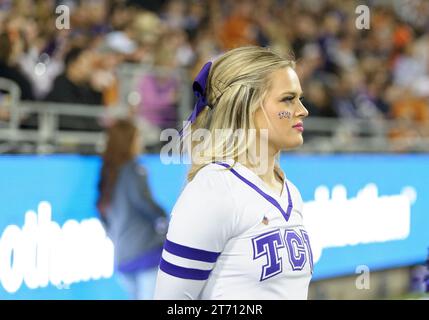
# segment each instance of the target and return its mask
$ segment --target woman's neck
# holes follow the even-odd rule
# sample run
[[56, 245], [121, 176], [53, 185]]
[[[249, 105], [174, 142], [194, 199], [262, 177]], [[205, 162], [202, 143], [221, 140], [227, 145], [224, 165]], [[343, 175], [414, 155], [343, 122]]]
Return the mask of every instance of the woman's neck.
[[267, 153], [267, 156], [263, 157], [260, 157], [261, 161], [262, 161], [266, 162], [260, 164], [261, 167], [265, 167], [266, 169], [265, 171], [261, 171], [258, 175], [265, 183], [271, 186], [276, 184], [278, 181], [278, 177], [275, 170], [275, 166], [276, 158], [278, 154], [278, 150], [269, 149]]
[[242, 164], [250, 169], [267, 185], [273, 189], [281, 192], [284, 178], [280, 172], [276, 172], [275, 168], [276, 160], [279, 151], [272, 148], [268, 148], [268, 152], [264, 155], [260, 155], [252, 159], [247, 159], [246, 163]]

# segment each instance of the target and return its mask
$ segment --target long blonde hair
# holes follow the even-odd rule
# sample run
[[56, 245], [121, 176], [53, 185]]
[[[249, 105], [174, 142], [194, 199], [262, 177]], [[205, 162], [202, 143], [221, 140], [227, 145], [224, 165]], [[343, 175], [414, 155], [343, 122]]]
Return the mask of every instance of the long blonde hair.
[[[207, 79], [206, 94], [208, 105], [198, 116], [191, 128], [191, 132], [201, 129], [207, 129], [212, 140], [197, 149], [205, 156], [197, 162], [194, 161], [193, 151], [197, 142], [191, 141], [191, 154], [192, 164], [188, 174], [188, 181], [192, 180], [201, 168], [219, 158], [232, 159], [236, 162], [239, 157], [247, 153], [255, 139], [248, 139], [238, 138], [234, 133], [238, 130], [245, 132], [255, 128], [254, 117], [255, 112], [261, 107], [266, 94], [271, 85], [269, 76], [272, 72], [285, 67], [296, 67], [293, 57], [283, 57], [268, 48], [253, 46], [247, 46], [233, 49], [225, 53], [213, 62]], [[276, 160], [276, 172], [282, 175]], [[214, 134], [219, 128], [222, 132], [221, 136]]]

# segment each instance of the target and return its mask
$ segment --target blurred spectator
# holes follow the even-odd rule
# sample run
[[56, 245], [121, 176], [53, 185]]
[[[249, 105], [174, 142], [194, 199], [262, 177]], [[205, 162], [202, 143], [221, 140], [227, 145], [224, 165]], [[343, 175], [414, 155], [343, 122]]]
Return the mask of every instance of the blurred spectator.
[[97, 206], [108, 235], [115, 245], [115, 269], [121, 274], [124, 286], [134, 299], [151, 299], [154, 288], [157, 268], [161, 255], [166, 229], [166, 214], [153, 199], [148, 184], [146, 171], [138, 162], [137, 157], [141, 151], [141, 140], [137, 129], [129, 120], [119, 120], [109, 129], [106, 149], [103, 154], [103, 160], [100, 177], [99, 188], [99, 195]]
[[185, 17], [186, 9], [186, 5], [185, 1], [181, 0], [170, 0], [166, 5], [164, 10], [160, 15], [163, 20], [167, 26], [173, 30], [176, 29], [181, 29], [185, 28], [186, 24], [186, 15]]
[[[262, 1], [236, 0], [164, 0], [160, 1], [124, 0], [67, 1], [71, 14], [71, 30], [60, 30], [55, 27], [55, 6], [59, 1], [8, 1], [0, 2], [0, 33], [5, 35], [1, 37], [0, 56], [0, 74], [17, 82], [22, 90], [24, 99], [43, 99], [48, 94], [50, 101], [81, 103], [111, 106], [127, 103], [126, 98], [131, 91], [137, 90], [141, 98], [137, 112], [145, 130], [156, 135], [161, 128], [175, 127], [178, 119], [178, 82], [191, 81], [204, 63], [233, 47], [255, 44], [270, 47], [282, 54], [286, 54], [292, 49], [297, 61], [297, 69], [310, 111], [312, 115], [357, 119], [389, 119], [393, 112], [395, 101], [388, 97], [390, 91], [409, 89], [413, 95], [424, 100], [428, 96], [429, 70], [429, 3], [425, 0], [413, 0], [403, 4], [399, 1], [371, 1], [370, 30], [360, 30], [355, 25], [357, 1], [325, 0]], [[119, 72], [122, 61], [151, 67], [153, 72], [144, 75], [134, 74], [138, 79], [137, 85]], [[71, 61], [65, 54], [74, 46], [82, 47], [82, 59], [75, 59], [76, 66], [63, 72], [64, 65]], [[183, 68], [189, 79], [172, 76], [178, 68]], [[93, 123], [82, 127], [88, 129], [99, 126]], [[75, 128], [82, 128], [81, 124], [75, 123]], [[190, 111], [192, 105], [183, 107]]]
[[16, 82], [19, 87], [21, 91], [21, 99], [26, 100], [31, 100], [34, 98], [33, 91], [30, 81], [28, 80], [18, 66], [16, 60], [13, 56], [20, 53], [20, 48], [14, 47], [12, 42], [11, 42], [8, 34], [2, 33], [4, 34], [0, 34], [0, 77], [6, 78]]
[[71, 103], [92, 104], [102, 105], [101, 82], [104, 80], [94, 77], [93, 73], [94, 69], [94, 52], [80, 48], [73, 48], [66, 54], [65, 61], [65, 71], [55, 79], [53, 88], [46, 98], [47, 101]]
[[333, 11], [329, 11], [322, 17], [323, 21], [321, 31], [319, 34], [318, 42], [322, 51], [322, 55], [324, 59], [324, 68], [329, 72], [338, 73], [339, 61], [337, 61], [338, 55], [339, 42], [340, 40], [339, 36], [341, 25], [341, 17], [337, 12]]
[[[368, 119], [383, 118], [382, 111], [379, 109], [379, 105], [375, 103], [375, 101], [366, 88], [364, 74], [361, 69], [353, 69], [348, 72], [344, 70], [341, 74], [339, 82], [333, 103], [333, 105], [337, 113], [340, 117], [352, 119], [354, 118], [361, 119]], [[380, 107], [382, 106], [380, 102]]]
[[219, 31], [219, 38], [222, 49], [226, 51], [233, 48], [245, 45], [253, 45], [257, 44], [257, 34], [258, 30], [253, 18], [253, 3], [248, 0], [240, 0], [238, 1], [234, 1], [232, 5], [232, 11], [229, 17], [224, 22]]
[[123, 1], [125, 2], [129, 5], [138, 6], [154, 12], [159, 12], [163, 6], [165, 4], [166, 0], [126, 0], [128, 1]]
[[43, 98], [51, 91], [54, 79], [62, 72], [64, 68], [62, 58], [63, 53], [58, 50], [56, 56], [51, 56], [44, 51], [48, 41], [40, 34], [38, 23], [34, 20], [28, 19], [26, 24], [22, 25], [22, 36], [24, 43], [25, 50], [18, 58], [18, 63], [22, 71], [31, 82], [33, 88], [35, 99], [39, 100]]
[[[113, 79], [110, 79], [108, 74], [101, 72], [97, 72], [95, 68], [96, 57], [94, 52], [80, 48], [73, 48], [67, 54], [65, 58], [65, 71], [55, 79], [53, 87], [50, 93], [46, 97], [46, 101], [76, 104], [97, 105], [102, 105], [103, 101], [102, 90], [108, 87]], [[96, 121], [92, 118], [73, 116], [60, 116], [59, 123], [60, 129], [75, 130], [102, 130]]]
[[318, 81], [310, 81], [305, 90], [305, 99], [304, 103], [309, 112], [310, 116], [321, 117], [337, 117], [337, 113], [332, 107], [332, 103], [331, 98], [329, 95], [329, 90], [322, 82]]
[[390, 116], [395, 120], [397, 120], [395, 127], [390, 130], [389, 135], [392, 140], [401, 139], [406, 142], [406, 144], [396, 151], [407, 151], [407, 147], [411, 145], [407, 145], [406, 139], [413, 139], [421, 137], [429, 137], [429, 96], [425, 98], [415, 96], [410, 89], [403, 88], [396, 86], [398, 87], [392, 87], [389, 92], [389, 98], [392, 105]]
[[162, 39], [155, 56], [154, 66], [157, 70], [143, 75], [138, 84], [138, 91], [141, 98], [141, 102], [138, 111], [139, 116], [160, 129], [175, 128], [177, 124], [177, 109], [180, 85], [178, 77], [172, 71], [176, 64], [175, 59], [174, 50], [169, 50], [168, 45], [171, 45], [170, 38], [172, 37], [168, 36]]
[[394, 65], [393, 75], [395, 84], [398, 84], [402, 86], [406, 86], [411, 82], [421, 77], [424, 77], [426, 72], [427, 72], [425, 64], [414, 56], [414, 46], [410, 44], [405, 46], [404, 51], [397, 59]]
[[135, 15], [134, 23], [132, 25], [136, 40], [141, 45], [152, 50], [158, 42], [160, 37], [165, 31], [166, 27], [161, 20], [156, 14], [151, 12], [143, 11]]
[[190, 5], [189, 10], [185, 19], [185, 30], [188, 34], [191, 39], [195, 38], [198, 32], [200, 27], [207, 21], [208, 17], [208, 13], [206, 9], [206, 3], [201, 1], [193, 1]]

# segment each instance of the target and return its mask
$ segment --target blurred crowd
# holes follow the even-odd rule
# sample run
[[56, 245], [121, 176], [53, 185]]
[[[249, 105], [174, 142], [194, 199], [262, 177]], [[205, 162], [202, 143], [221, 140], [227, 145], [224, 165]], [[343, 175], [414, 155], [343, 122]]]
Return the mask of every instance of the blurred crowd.
[[[114, 106], [119, 102], [121, 81], [117, 68], [125, 62], [148, 65], [161, 72], [143, 74], [134, 84], [140, 98], [136, 104], [136, 115], [151, 125], [160, 129], [177, 126], [182, 79], [172, 72], [179, 68], [184, 70], [190, 82], [205, 62], [234, 47], [245, 45], [269, 46], [283, 54], [292, 51], [297, 61], [297, 69], [304, 91], [305, 103], [311, 115], [320, 117], [362, 119], [377, 126], [385, 119], [402, 120], [388, 131], [391, 139], [429, 137], [429, 1], [421, 0], [407, 1], [275, 0], [131, 0], [90, 0], [86, 1], [22, 0], [0, 0], [0, 76], [15, 81], [21, 89], [22, 99]], [[356, 6], [366, 3], [370, 9], [370, 29], [359, 29], [356, 25]], [[66, 5], [70, 12], [70, 29], [58, 28], [58, 14], [54, 10], [60, 5]], [[61, 125], [65, 127], [74, 126], [65, 120]], [[85, 122], [80, 130], [92, 125]]]

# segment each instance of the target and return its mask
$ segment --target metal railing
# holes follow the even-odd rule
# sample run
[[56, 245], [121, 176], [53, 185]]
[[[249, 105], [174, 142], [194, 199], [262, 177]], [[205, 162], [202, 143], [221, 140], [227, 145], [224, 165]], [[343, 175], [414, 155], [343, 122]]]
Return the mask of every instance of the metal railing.
[[[61, 103], [26, 101], [20, 101], [20, 89], [14, 82], [7, 79], [0, 78], [0, 90], [8, 93], [3, 96], [8, 96], [8, 102], [0, 105], [0, 109], [7, 110], [9, 117], [7, 121], [0, 121], [0, 153], [11, 152], [27, 152], [46, 153], [72, 150], [75, 146], [75, 151], [79, 151], [83, 145], [92, 146], [93, 151], [97, 152], [103, 149], [105, 142], [105, 138], [102, 132], [74, 131], [59, 130], [59, 116], [77, 116], [100, 120], [128, 116], [134, 109], [135, 99], [139, 80], [148, 73], [156, 75], [167, 75], [171, 77], [176, 77], [180, 85], [177, 105], [178, 109], [177, 115], [179, 123], [186, 118], [191, 108], [192, 97], [188, 78], [185, 69], [165, 69], [143, 64], [126, 64], [121, 65], [117, 71], [119, 83], [119, 98], [117, 104], [109, 107], [68, 103]], [[20, 129], [21, 120], [30, 115], [37, 115], [37, 124], [35, 129]]]
[[[0, 153], [17, 152], [45, 153], [66, 152], [80, 152], [86, 145], [92, 152], [99, 152], [104, 149], [105, 139], [103, 132], [72, 131], [60, 130], [59, 125], [59, 116], [77, 116], [100, 120], [127, 116], [131, 113], [130, 98], [136, 89], [138, 79], [146, 72], [154, 72], [154, 69], [143, 65], [133, 65], [125, 64], [119, 69], [120, 93], [119, 103], [115, 106], [108, 107], [102, 106], [26, 101], [19, 101], [20, 91], [18, 86], [10, 80], [0, 79], [0, 90], [8, 92], [8, 103], [2, 98], [0, 108], [7, 109], [9, 116], [8, 120], [0, 122]], [[405, 126], [403, 122], [380, 119], [373, 120], [324, 118], [310, 117], [305, 120], [304, 145], [296, 152], [319, 152], [323, 153], [348, 152], [429, 152], [429, 137], [418, 136], [413, 138], [389, 139], [390, 130], [399, 126]], [[184, 70], [176, 70], [174, 75], [180, 78], [181, 92], [178, 105], [178, 125], [187, 118], [192, 106], [192, 92]], [[27, 129], [20, 128], [21, 119], [30, 114], [38, 114], [37, 128]], [[172, 72], [157, 68], [156, 73]]]
[[104, 134], [100, 132], [74, 131], [61, 130], [58, 126], [59, 121], [59, 116], [76, 116], [96, 119], [124, 117], [129, 112], [128, 108], [121, 107], [107, 108], [103, 106], [83, 105], [60, 103], [56, 103], [25, 101], [20, 101], [14, 110], [14, 117], [21, 119], [31, 114], [37, 114], [37, 128], [33, 129], [20, 129], [19, 125], [19, 121], [8, 127], [0, 129], [0, 140], [11, 147], [3, 149], [16, 149], [20, 150], [19, 145], [24, 143], [22, 153], [27, 149], [25, 143], [30, 143], [35, 147], [29, 152], [44, 153], [56, 152], [60, 146], [74, 146], [77, 148], [83, 145], [93, 146], [95, 150], [101, 150], [104, 145]]

